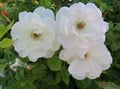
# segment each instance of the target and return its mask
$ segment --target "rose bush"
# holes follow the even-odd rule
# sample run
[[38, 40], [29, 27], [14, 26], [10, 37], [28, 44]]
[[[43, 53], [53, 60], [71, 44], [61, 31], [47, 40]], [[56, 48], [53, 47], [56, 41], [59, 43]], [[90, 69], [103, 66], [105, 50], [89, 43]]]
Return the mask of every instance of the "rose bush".
[[0, 41], [0, 88], [3, 89], [63, 89], [61, 88], [68, 89], [120, 89], [120, 59], [120, 39], [119, 41], [120, 35], [120, 1], [118, 0], [65, 0], [6, 0], [1, 0], [0, 3]]

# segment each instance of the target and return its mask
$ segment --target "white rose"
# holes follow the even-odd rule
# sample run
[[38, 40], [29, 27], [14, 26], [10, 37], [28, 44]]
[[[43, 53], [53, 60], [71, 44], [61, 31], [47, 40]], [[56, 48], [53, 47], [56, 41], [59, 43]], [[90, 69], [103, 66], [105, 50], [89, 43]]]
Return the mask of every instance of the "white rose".
[[60, 44], [57, 42], [56, 35], [56, 28], [54, 19], [54, 15], [52, 11], [49, 9], [45, 9], [44, 7], [40, 7], [36, 9], [35, 10], [32, 14], [32, 12], [23, 12], [19, 14], [19, 21], [14, 24], [12, 28], [11, 34], [12, 38], [12, 40], [15, 40], [15, 43], [13, 44], [15, 49], [19, 54], [21, 57], [25, 57], [28, 56], [30, 60], [31, 61], [35, 62], [38, 58], [44, 57], [48, 58], [52, 56], [55, 52], [55, 51], [59, 49]]
[[100, 44], [96, 45], [94, 45], [87, 49], [80, 50], [78, 49], [69, 50], [63, 49], [60, 53], [60, 57], [59, 55], [60, 59], [61, 59], [68, 62], [69, 63], [69, 67], [68, 70], [71, 75], [75, 78], [79, 80], [85, 79], [87, 77], [91, 79], [95, 79], [95, 78], [99, 77], [102, 72], [102, 70], [105, 70], [109, 68], [112, 62], [112, 58], [111, 55], [105, 46], [106, 45]]
[[71, 49], [76, 47], [81, 48], [87, 48], [92, 45], [96, 43], [104, 43], [105, 39], [105, 33], [108, 29], [108, 23], [104, 21], [103, 20], [101, 11], [92, 3], [89, 3], [85, 5], [82, 3], [73, 4], [73, 5], [69, 7], [62, 7], [58, 12], [56, 16], [57, 25], [59, 30], [58, 33], [58, 37], [60, 42], [63, 46], [63, 47], [67, 49]]

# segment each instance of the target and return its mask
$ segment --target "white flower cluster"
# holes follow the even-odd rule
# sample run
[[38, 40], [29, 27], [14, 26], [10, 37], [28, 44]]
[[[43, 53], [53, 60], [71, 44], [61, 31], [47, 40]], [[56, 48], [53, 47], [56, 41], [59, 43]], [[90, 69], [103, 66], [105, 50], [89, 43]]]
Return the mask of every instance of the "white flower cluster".
[[102, 72], [102, 70], [105, 70], [109, 68], [111, 63], [112, 63], [112, 58], [109, 52], [105, 46], [104, 44], [105, 38], [105, 33], [108, 29], [108, 22], [107, 24], [104, 20], [103, 22], [102, 14], [98, 8], [92, 3], [89, 3], [85, 5], [82, 3], [76, 3], [78, 4], [74, 4], [70, 7], [62, 7], [58, 12], [56, 17], [59, 29], [58, 39], [63, 46], [64, 49], [60, 52], [60, 58], [63, 60], [68, 62], [69, 66], [68, 70], [71, 75], [75, 78], [79, 80], [81, 80], [87, 77], [91, 79], [95, 79], [95, 78], [99, 77]]
[[95, 78], [99, 77], [103, 70], [105, 70], [109, 68], [111, 63], [112, 63], [112, 58], [109, 52], [104, 44], [105, 38], [105, 34], [108, 29], [108, 23], [103, 20], [101, 11], [92, 3], [89, 3], [85, 5], [82, 2], [71, 5], [73, 6], [67, 7], [63, 7], [57, 12], [56, 16], [56, 20], [55, 22], [54, 13], [49, 9], [45, 9], [44, 7], [40, 7], [36, 8], [33, 12], [21, 12], [19, 15], [19, 21], [14, 24], [12, 28], [11, 35], [13, 40], [15, 41], [14, 46], [15, 49], [21, 57], [25, 57], [28, 56], [29, 60], [33, 62], [37, 61], [38, 59], [42, 57], [49, 58], [53, 56], [55, 52], [59, 49], [61, 43], [62, 47], [63, 45], [63, 50], [61, 51], [59, 56], [62, 60], [66, 61], [69, 65], [68, 72], [76, 79], [81, 80], [87, 77], [91, 79], [95, 79]]

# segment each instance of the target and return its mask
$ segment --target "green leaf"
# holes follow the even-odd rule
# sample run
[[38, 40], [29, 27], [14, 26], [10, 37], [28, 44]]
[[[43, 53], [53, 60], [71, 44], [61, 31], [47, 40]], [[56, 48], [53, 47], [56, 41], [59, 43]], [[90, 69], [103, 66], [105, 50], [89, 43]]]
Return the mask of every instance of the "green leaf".
[[97, 83], [99, 84], [98, 85], [104, 89], [119, 89], [117, 85], [116, 84], [112, 82], [107, 82], [101, 81]]
[[0, 77], [5, 77], [5, 69], [7, 65], [7, 63], [3, 64], [0, 64]]
[[116, 24], [115, 27], [112, 23], [110, 29], [107, 34], [107, 38], [106, 42], [107, 40], [107, 45], [111, 45], [110, 46], [112, 50], [112, 51], [116, 51], [120, 49], [120, 40], [119, 42], [120, 38], [119, 40], [120, 36], [120, 23]]
[[22, 81], [26, 82], [27, 81], [25, 77], [25, 72], [23, 68], [17, 67], [16, 77], [19, 82], [24, 82]]
[[51, 6], [51, 0], [39, 0], [40, 5], [46, 7], [46, 8], [50, 8]]
[[0, 24], [0, 39], [9, 31], [12, 26], [14, 22], [13, 20], [6, 28], [3, 24]]
[[62, 82], [61, 81], [61, 76], [60, 72], [57, 72], [55, 76], [57, 84], [58, 83]]
[[120, 68], [120, 62], [119, 64], [118, 60], [114, 60], [114, 66], [118, 68], [119, 70]]
[[2, 24], [0, 24], [0, 37], [1, 39], [4, 34], [5, 30], [5, 26]]
[[63, 68], [61, 71], [61, 76], [63, 81], [67, 86], [69, 84], [70, 80], [69, 76], [70, 78], [70, 73], [69, 75], [68, 71], [64, 65]]
[[[41, 79], [45, 76], [47, 72], [46, 69], [46, 65], [43, 64], [39, 64], [39, 65], [35, 67], [31, 70], [31, 74], [30, 78], [28, 77], [29, 80], [32, 81], [35, 79]], [[32, 65], [30, 66], [34, 66], [36, 65]]]
[[115, 31], [119, 31], [120, 34], [120, 23], [117, 23], [115, 27], [112, 29]]
[[61, 70], [62, 62], [61, 61], [58, 57], [55, 57], [48, 59], [47, 63], [49, 68], [53, 71], [57, 71]]
[[31, 2], [35, 5], [37, 5], [39, 2], [36, 0], [31, 0]]
[[102, 12], [109, 11], [113, 11], [112, 7], [106, 3], [101, 3], [100, 8], [100, 9]]
[[93, 3], [101, 4], [102, 2], [102, 0], [90, 0], [90, 2], [95, 2]]
[[111, 31], [114, 25], [113, 22], [109, 22], [109, 30], [107, 31]]
[[[120, 41], [117, 41], [111, 44], [112, 51], [118, 51], [116, 50], [120, 49]], [[116, 44], [116, 42], [117, 42], [117, 43]]]
[[75, 81], [77, 85], [80, 89], [89, 89], [91, 84], [92, 83], [90, 79], [86, 78], [86, 79], [79, 81], [77, 80]]
[[6, 48], [10, 47], [13, 43], [13, 41], [12, 40], [8, 38], [4, 38], [2, 41], [1, 43], [0, 41], [0, 48]]
[[0, 67], [0, 72], [2, 72], [5, 68], [7, 65], [8, 64], [1, 64]]
[[4, 53], [4, 58], [3, 62], [8, 62], [8, 63], [16, 59], [16, 55], [14, 54], [13, 50], [9, 49], [5, 49], [4, 51], [5, 55]]
[[28, 83], [26, 87], [24, 88], [27, 89], [37, 89], [33, 84], [28, 81]]
[[56, 77], [56, 82], [59, 83], [61, 82], [61, 80], [67, 85], [68, 85], [70, 81], [70, 77], [69, 79], [70, 75], [68, 71], [64, 65], [62, 68], [62, 70], [58, 71], [56, 74], [55, 79]]

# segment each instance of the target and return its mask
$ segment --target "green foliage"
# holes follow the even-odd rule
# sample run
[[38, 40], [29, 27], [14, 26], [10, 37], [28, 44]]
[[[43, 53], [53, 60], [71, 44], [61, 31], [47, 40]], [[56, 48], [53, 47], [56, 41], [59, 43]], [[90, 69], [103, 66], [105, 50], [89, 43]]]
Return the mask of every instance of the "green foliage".
[[67, 67], [63, 67], [63, 68], [60, 73], [61, 75], [61, 77], [63, 81], [66, 85], [68, 85], [70, 80], [69, 79], [69, 74], [66, 68]]
[[52, 71], [56, 71], [61, 70], [62, 63], [60, 59], [58, 57], [55, 57], [48, 59], [47, 63], [49, 67]]
[[[1, 14], [0, 15], [0, 85], [2, 85], [2, 89], [120, 89], [120, 0], [71, 0], [73, 1], [65, 0], [0, 0], [3, 4], [3, 8], [0, 8], [0, 13], [5, 10], [7, 13], [6, 17]], [[20, 58], [16, 52], [15, 52], [13, 47], [12, 46], [13, 42], [11, 39], [10, 34], [10, 30], [14, 22], [18, 21], [18, 16], [20, 12], [25, 11], [33, 11], [36, 7], [43, 6], [47, 8], [49, 8], [53, 10], [55, 14], [62, 6], [69, 6], [80, 1], [84, 3], [93, 2], [94, 2], [102, 12], [104, 20], [108, 22], [109, 22], [109, 29], [107, 33], [106, 34], [106, 41], [105, 43], [110, 51], [113, 58], [113, 63], [110, 69], [106, 71], [104, 71], [98, 79], [92, 80], [86, 78], [86, 79], [80, 81], [78, 80], [73, 79], [73, 78], [68, 72], [68, 65], [61, 61], [58, 57], [57, 51], [53, 58], [48, 59], [42, 58], [41, 58], [36, 62], [35, 63], [29, 62], [28, 58]], [[27, 68], [17, 67], [17, 71], [15, 72], [9, 68], [12, 62], [14, 64], [16, 56], [17, 57], [21, 59], [21, 61], [26, 63], [28, 64]]]
[[91, 81], [91, 80], [86, 78], [85, 80], [79, 81], [76, 80], [76, 84], [78, 85], [78, 88], [83, 89], [90, 89]]
[[6, 33], [10, 30], [10, 29], [12, 26], [14, 22], [13, 20], [6, 28], [3, 24], [0, 24], [0, 40], [5, 34]]
[[1, 43], [0, 41], [0, 48], [6, 48], [10, 47], [13, 43], [13, 41], [12, 40], [8, 38], [4, 38], [2, 41]]
[[47, 8], [50, 8], [51, 6], [51, 0], [39, 0], [39, 5], [43, 6]]
[[100, 8], [102, 12], [109, 11], [113, 11], [112, 6], [111, 5], [107, 5], [107, 3], [101, 3], [100, 6]]
[[115, 84], [111, 82], [99, 82], [98, 84], [104, 89], [119, 89], [120, 87], [120, 86], [118, 86]]
[[70, 76], [65, 66], [63, 66], [62, 70], [61, 70], [57, 72], [55, 78], [56, 76], [56, 82], [59, 83], [61, 82], [61, 79], [67, 86], [69, 84], [70, 80], [69, 76], [70, 78]]

